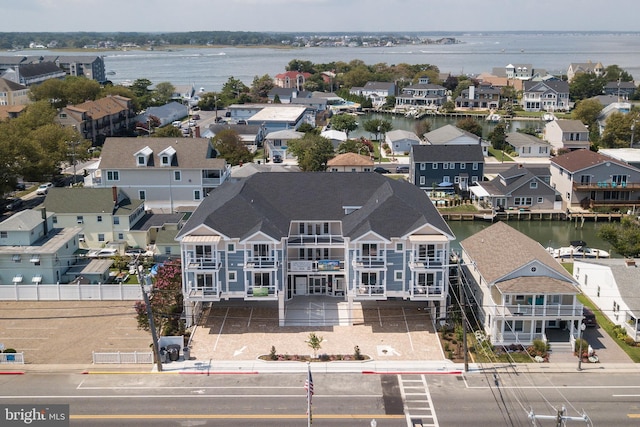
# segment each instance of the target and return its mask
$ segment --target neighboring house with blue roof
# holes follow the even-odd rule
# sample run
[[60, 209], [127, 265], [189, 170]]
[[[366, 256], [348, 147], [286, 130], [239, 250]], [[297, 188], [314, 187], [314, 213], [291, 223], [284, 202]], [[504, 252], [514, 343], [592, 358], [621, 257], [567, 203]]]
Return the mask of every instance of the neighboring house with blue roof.
[[612, 323], [623, 327], [627, 334], [636, 342], [640, 342], [640, 307], [638, 303], [638, 277], [640, 277], [639, 265], [640, 259], [630, 259], [613, 258], [605, 259], [574, 260], [573, 275], [578, 282], [581, 290], [601, 311]]
[[410, 167], [409, 180], [415, 185], [422, 189], [427, 191], [440, 189], [445, 190], [450, 189], [459, 192], [469, 191], [469, 185], [482, 180], [484, 168], [484, 159], [480, 145], [412, 145], [410, 155]]
[[353, 304], [360, 301], [383, 301], [389, 299], [422, 301], [432, 321], [446, 316], [449, 287], [449, 251], [454, 235], [424, 192], [409, 183], [391, 179], [374, 173], [274, 173], [256, 173], [243, 180], [226, 182], [197, 208], [178, 234], [183, 260], [183, 291], [188, 324], [205, 304], [230, 299], [278, 304], [280, 325], [284, 326], [286, 303], [300, 296], [330, 296], [346, 303], [343, 322], [353, 324]]

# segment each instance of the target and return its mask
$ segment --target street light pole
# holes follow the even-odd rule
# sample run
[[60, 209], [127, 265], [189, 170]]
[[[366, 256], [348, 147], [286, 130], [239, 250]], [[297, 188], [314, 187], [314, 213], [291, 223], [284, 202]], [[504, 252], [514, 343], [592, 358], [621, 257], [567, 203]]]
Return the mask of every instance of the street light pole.
[[581, 366], [582, 362], [582, 346], [583, 342], [582, 335], [583, 332], [586, 328], [586, 324], [581, 322], [580, 324], [579, 333], [579, 339], [580, 345], [579, 343], [578, 362], [578, 371], [582, 370]]
[[139, 260], [136, 256], [135, 266], [137, 273], [138, 278], [141, 288], [143, 298], [146, 308], [149, 323], [149, 327], [151, 332], [152, 338], [152, 343], [154, 355], [158, 372], [162, 372], [162, 362], [160, 356], [159, 345], [156, 332], [154, 319], [153, 318], [153, 314], [149, 298], [144, 286], [145, 279], [143, 273], [143, 267], [139, 264]]

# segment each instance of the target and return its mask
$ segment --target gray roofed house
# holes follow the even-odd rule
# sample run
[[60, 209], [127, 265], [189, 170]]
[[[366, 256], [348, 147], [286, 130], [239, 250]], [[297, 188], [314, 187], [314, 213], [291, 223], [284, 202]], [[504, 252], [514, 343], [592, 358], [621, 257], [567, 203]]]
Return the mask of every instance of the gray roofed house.
[[478, 182], [477, 186], [470, 189], [478, 198], [480, 206], [486, 209], [500, 210], [508, 208], [542, 210], [561, 209], [560, 195], [550, 184], [548, 178], [549, 172], [547, 168], [545, 176], [538, 176], [524, 165], [520, 164], [513, 166], [507, 170], [499, 173], [493, 180]]
[[528, 345], [536, 339], [546, 341], [572, 342], [578, 332], [577, 326], [583, 316], [582, 306], [577, 299], [579, 292], [576, 281], [546, 250], [542, 245], [503, 222], [498, 222], [460, 242], [464, 275], [479, 305], [478, 316], [491, 343], [495, 345], [523, 344]]
[[390, 147], [393, 154], [402, 154], [409, 153], [411, 146], [422, 143], [418, 135], [413, 132], [399, 129], [389, 131], [385, 135], [385, 143]]
[[93, 185], [97, 187], [110, 187], [116, 186], [126, 193], [129, 197], [144, 200], [146, 209], [173, 212], [191, 208], [198, 205], [209, 192], [224, 182], [230, 176], [230, 167], [224, 159], [216, 157], [216, 153], [208, 139], [202, 138], [107, 138], [101, 153], [100, 164], [93, 179]]
[[26, 86], [30, 86], [34, 84], [38, 84], [50, 79], [62, 79], [66, 77], [66, 73], [53, 62], [41, 62], [37, 63], [24, 63], [5, 70], [0, 76], [6, 79]]
[[[280, 301], [283, 307], [298, 295], [325, 295], [352, 302], [362, 300], [385, 300], [391, 297], [424, 301], [435, 318], [444, 315], [448, 289], [448, 261], [449, 245], [454, 235], [424, 192], [412, 185], [371, 173], [301, 173], [293, 175], [286, 173], [257, 173], [243, 180], [227, 182], [214, 191], [195, 211], [178, 234], [185, 263], [183, 277], [185, 302], [217, 301], [230, 298], [255, 301]], [[280, 324], [285, 325], [284, 312], [280, 312]]]
[[550, 157], [552, 148], [549, 142], [543, 140], [532, 135], [519, 132], [510, 132], [506, 134], [506, 142], [513, 147], [518, 156], [522, 158], [536, 158], [547, 159]]
[[524, 83], [521, 104], [525, 111], [548, 111], [548, 112], [569, 110], [570, 106], [569, 91], [569, 83], [565, 81], [556, 79], [550, 79], [543, 81], [525, 81]]
[[639, 276], [640, 259], [635, 259], [609, 258], [611, 259], [575, 260], [573, 271], [573, 275], [578, 282], [581, 290], [601, 311], [611, 322], [622, 327], [635, 342], [640, 342], [640, 307], [638, 303], [638, 293], [640, 289]]
[[79, 248], [78, 236], [81, 230], [77, 225], [71, 227], [63, 228], [54, 223], [54, 215], [43, 210], [25, 210], [17, 213], [0, 223], [0, 284], [5, 286], [13, 284], [17, 286], [23, 284], [46, 284], [65, 283], [64, 279], [67, 272], [72, 265], [78, 261], [76, 252]]
[[141, 123], [146, 123], [150, 116], [154, 116], [158, 118], [160, 122], [160, 126], [164, 126], [172, 124], [174, 121], [183, 119], [188, 116], [189, 111], [187, 106], [181, 103], [173, 101], [161, 106], [152, 106], [147, 108], [145, 112], [135, 117], [134, 120]]
[[481, 146], [476, 144], [474, 145], [412, 145], [410, 155], [410, 166], [409, 181], [425, 190], [468, 192], [470, 184], [483, 180], [484, 158]]
[[484, 156], [488, 156], [488, 148], [491, 144], [489, 142], [476, 135], [452, 125], [448, 124], [440, 127], [425, 134], [424, 139], [429, 145], [480, 145]]

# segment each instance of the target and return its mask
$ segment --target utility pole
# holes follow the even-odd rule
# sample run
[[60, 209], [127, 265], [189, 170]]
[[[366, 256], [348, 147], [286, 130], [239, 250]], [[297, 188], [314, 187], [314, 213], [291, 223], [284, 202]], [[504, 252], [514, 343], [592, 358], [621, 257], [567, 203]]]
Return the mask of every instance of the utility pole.
[[462, 314], [463, 345], [464, 371], [467, 372], [469, 371], [468, 353], [467, 332], [467, 327], [466, 304], [465, 293], [461, 278], [461, 272], [460, 270], [461, 266], [459, 257], [457, 257], [457, 279], [459, 290], [460, 306]]
[[142, 273], [142, 266], [139, 265], [139, 260], [137, 256], [136, 259], [135, 266], [143, 297], [146, 308], [148, 319], [152, 337], [153, 344], [154, 358], [155, 358], [158, 372], [162, 372], [163, 369], [158, 346], [158, 341], [151, 306], [148, 295], [144, 287], [144, 277]]
[[556, 427], [562, 427], [566, 426], [566, 421], [583, 421], [586, 425], [591, 425], [589, 417], [583, 411], [582, 416], [577, 417], [567, 416], [566, 413], [566, 408], [563, 406], [562, 408], [557, 410], [557, 415], [535, 415], [532, 409], [528, 414], [528, 416], [534, 426], [539, 425], [535, 422], [538, 420], [556, 420]]

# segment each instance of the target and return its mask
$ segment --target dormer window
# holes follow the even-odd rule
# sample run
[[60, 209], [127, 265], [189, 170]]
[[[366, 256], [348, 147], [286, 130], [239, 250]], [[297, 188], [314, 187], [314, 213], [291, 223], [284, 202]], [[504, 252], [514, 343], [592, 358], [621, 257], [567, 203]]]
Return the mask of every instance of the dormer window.
[[170, 146], [165, 149], [159, 153], [160, 163], [161, 161], [161, 166], [171, 166], [173, 161], [173, 159], [176, 153], [176, 150], [171, 146]]
[[148, 166], [149, 164], [149, 160], [153, 152], [151, 148], [147, 146], [144, 147], [144, 148], [133, 154], [136, 158], [136, 165], [139, 166]]

